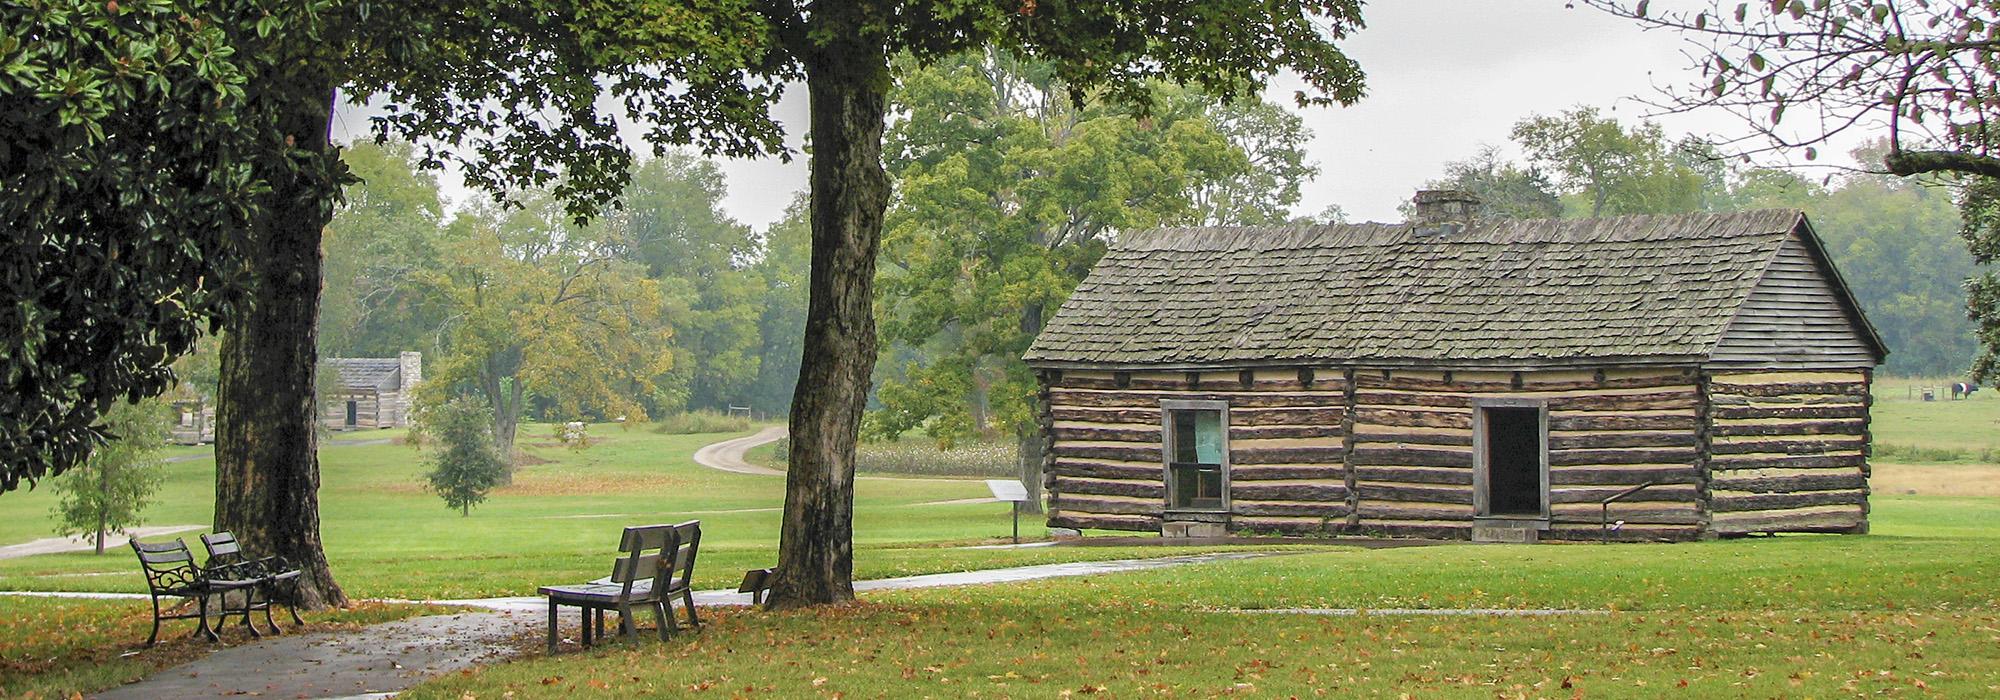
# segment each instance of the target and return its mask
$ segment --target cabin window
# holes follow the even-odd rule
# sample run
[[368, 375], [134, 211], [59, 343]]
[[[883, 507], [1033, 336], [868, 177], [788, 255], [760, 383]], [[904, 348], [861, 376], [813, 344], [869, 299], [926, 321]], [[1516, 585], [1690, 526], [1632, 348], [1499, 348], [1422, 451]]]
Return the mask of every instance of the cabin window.
[[1537, 400], [1488, 400], [1476, 405], [1475, 436], [1475, 500], [1479, 516], [1545, 518], [1548, 512], [1548, 487], [1545, 407]]
[[1169, 509], [1218, 510], [1226, 508], [1227, 469], [1226, 406], [1223, 402], [1165, 402], [1165, 453], [1167, 465], [1166, 483]]

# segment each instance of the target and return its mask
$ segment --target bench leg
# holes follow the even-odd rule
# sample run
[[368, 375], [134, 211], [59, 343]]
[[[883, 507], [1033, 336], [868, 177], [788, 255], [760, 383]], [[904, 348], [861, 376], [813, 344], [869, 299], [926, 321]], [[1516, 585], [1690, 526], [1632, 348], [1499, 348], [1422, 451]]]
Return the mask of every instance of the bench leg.
[[558, 635], [558, 605], [552, 597], [548, 602], [547, 649], [549, 654], [553, 655], [557, 651]]
[[275, 589], [268, 589], [264, 591], [265, 593], [265, 604], [263, 609], [266, 620], [266, 624], [271, 634], [275, 635], [279, 635], [283, 633], [281, 629], [275, 623], [272, 614], [272, 609], [276, 602], [277, 597]]
[[698, 629], [701, 624], [697, 614], [691, 588], [684, 591], [683, 596], [690, 627]]
[[152, 597], [153, 615], [153, 619], [152, 630], [148, 638], [144, 645], [149, 648], [156, 644], [161, 621], [159, 605], [157, 597]]
[[580, 636], [581, 644], [586, 648], [590, 646], [592, 642], [592, 633], [595, 624], [593, 610], [588, 607], [580, 607], [580, 616], [582, 631]]
[[[198, 627], [193, 636], [197, 638], [205, 636], [211, 642], [220, 642], [220, 637], [208, 624], [207, 616], [208, 602], [208, 594], [204, 593], [197, 596]], [[226, 622], [226, 600], [223, 605], [225, 613], [222, 620]]]
[[[255, 604], [255, 588], [250, 588], [239, 590], [243, 597], [243, 605], [240, 611], [240, 620], [244, 628], [249, 631], [253, 639], [261, 639], [262, 635], [252, 621], [252, 614]], [[227, 593], [224, 597], [225, 622], [227, 615]]]
[[663, 599], [655, 602], [652, 606], [656, 621], [657, 632], [662, 642], [669, 641], [672, 629], [670, 615], [666, 601]]
[[636, 637], [636, 626], [629, 603], [620, 602], [618, 606], [619, 620], [618, 628], [620, 636], [627, 641], [634, 641]]

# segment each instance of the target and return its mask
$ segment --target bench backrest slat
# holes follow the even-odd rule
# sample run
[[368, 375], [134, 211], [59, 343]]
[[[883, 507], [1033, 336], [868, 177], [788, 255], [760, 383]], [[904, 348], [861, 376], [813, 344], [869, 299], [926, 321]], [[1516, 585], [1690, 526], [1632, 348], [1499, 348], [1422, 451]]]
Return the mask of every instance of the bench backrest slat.
[[649, 554], [622, 558], [616, 561], [611, 579], [615, 583], [626, 583], [653, 579], [658, 575], [662, 556], [658, 554]]
[[627, 527], [619, 551], [623, 553], [639, 552], [662, 549], [667, 546], [668, 538], [675, 533], [675, 527], [666, 525]]
[[165, 591], [181, 589], [194, 584], [201, 579], [200, 570], [195, 567], [191, 553], [183, 540], [177, 538], [170, 543], [143, 543], [135, 538], [128, 541], [141, 563], [151, 592], [156, 596]]
[[240, 544], [231, 532], [218, 532], [214, 533], [201, 535], [201, 539], [211, 558], [221, 557], [228, 558], [239, 556], [241, 552]]

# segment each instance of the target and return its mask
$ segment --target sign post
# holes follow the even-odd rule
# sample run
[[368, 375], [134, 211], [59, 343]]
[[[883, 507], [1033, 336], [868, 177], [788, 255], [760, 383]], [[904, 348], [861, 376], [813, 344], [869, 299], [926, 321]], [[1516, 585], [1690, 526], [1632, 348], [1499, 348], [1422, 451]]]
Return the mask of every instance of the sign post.
[[1013, 517], [1013, 541], [1017, 546], [1020, 542], [1019, 537], [1019, 526], [1020, 504], [1028, 501], [1028, 495], [1024, 484], [1017, 480], [999, 479], [992, 479], [985, 481], [995, 500], [1010, 503]]

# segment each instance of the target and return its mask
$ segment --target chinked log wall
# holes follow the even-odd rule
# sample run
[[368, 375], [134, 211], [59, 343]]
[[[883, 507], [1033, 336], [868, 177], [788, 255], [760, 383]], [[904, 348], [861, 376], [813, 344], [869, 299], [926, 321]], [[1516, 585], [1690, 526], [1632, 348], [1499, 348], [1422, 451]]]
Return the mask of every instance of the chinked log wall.
[[1232, 530], [1467, 537], [1473, 518], [1473, 399], [1485, 396], [1541, 398], [1549, 402], [1552, 537], [1596, 537], [1597, 500], [1645, 480], [1660, 484], [1612, 508], [1612, 516], [1626, 523], [1619, 536], [1630, 539], [1696, 538], [1708, 520], [1700, 468], [1702, 410], [1699, 377], [1692, 369], [1524, 372], [1424, 372], [1317, 368], [1308, 375], [1297, 370], [1258, 370], [1246, 377], [1238, 372], [1202, 372], [1192, 389], [1185, 372], [1131, 372], [1122, 389], [1114, 372], [1063, 372], [1046, 387], [1051, 441], [1046, 472], [1054, 526], [1158, 531], [1164, 502], [1160, 401], [1165, 398], [1228, 401]]
[[1714, 532], [1724, 535], [1764, 532], [1866, 532], [1868, 507], [1870, 372], [1860, 370], [1841, 372], [1715, 372], [1707, 384], [1712, 414], [1710, 476]]
[[1247, 375], [1237, 371], [1196, 373], [1194, 383], [1186, 372], [1131, 372], [1122, 386], [1113, 372], [1065, 372], [1045, 385], [1051, 445], [1046, 457], [1046, 481], [1051, 507], [1049, 525], [1060, 527], [1159, 531], [1165, 498], [1162, 440], [1162, 399], [1228, 401], [1231, 529], [1286, 532], [1339, 532], [1349, 523], [1353, 503], [1345, 463], [1345, 426], [1349, 387], [1346, 373], [1336, 368], [1310, 371], [1261, 369]]
[[1698, 377], [1689, 369], [1592, 371], [1484, 372], [1359, 371], [1355, 382], [1353, 444], [1350, 461], [1356, 495], [1354, 528], [1361, 533], [1454, 538], [1467, 537], [1473, 520], [1473, 405], [1477, 398], [1502, 396], [1546, 400], [1548, 410], [1551, 526], [1545, 538], [1599, 538], [1599, 500], [1637, 484], [1653, 480], [1657, 485], [1611, 507], [1611, 516], [1626, 523], [1615, 536], [1625, 539], [1690, 539], [1698, 536], [1705, 519], [1699, 464], [1701, 410]]

